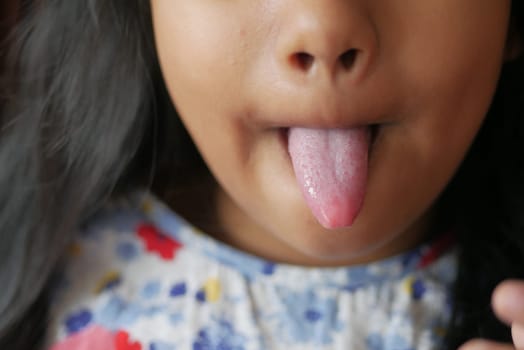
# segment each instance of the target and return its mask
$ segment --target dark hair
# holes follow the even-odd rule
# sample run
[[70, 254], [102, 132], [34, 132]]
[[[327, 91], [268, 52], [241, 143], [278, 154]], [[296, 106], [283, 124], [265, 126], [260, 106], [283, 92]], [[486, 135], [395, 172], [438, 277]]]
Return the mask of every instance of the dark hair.
[[[168, 144], [159, 129], [184, 135], [163, 86], [155, 53], [149, 4], [148, 0], [96, 0], [76, 1], [45, 0], [33, 3], [11, 37], [10, 64], [2, 81], [0, 132], [0, 276], [0, 349], [36, 349], [35, 339], [41, 339], [46, 326], [45, 312], [48, 302], [47, 285], [56, 265], [77, 227], [110, 195], [142, 183], [172, 155], [173, 149], [188, 142], [183, 136]], [[187, 164], [189, 159], [183, 159], [177, 163]], [[184, 155], [196, 152], [175, 152]]]
[[[458, 275], [455, 283], [453, 300], [454, 306], [453, 314], [447, 337], [449, 349], [455, 349], [466, 340], [476, 337], [480, 337], [508, 342], [512, 341], [510, 329], [497, 320], [491, 309], [491, 295], [496, 285], [506, 278], [524, 278], [524, 58], [520, 55], [503, 66], [497, 89], [485, 121], [464, 161], [439, 201], [440, 219], [451, 225], [456, 233], [460, 250]], [[511, 37], [517, 41], [524, 37], [524, 2], [512, 1]]]
[[[41, 0], [31, 6], [11, 37], [11, 64], [2, 79], [0, 101], [0, 285], [0, 349], [38, 349], [47, 326], [46, 312], [49, 301], [50, 280], [62, 254], [78, 227], [109, 197], [143, 185], [165, 189], [175, 185], [190, 174], [205, 172], [205, 167], [178, 118], [164, 86], [155, 52], [149, 0]], [[490, 309], [490, 296], [495, 284], [508, 277], [524, 277], [524, 202], [524, 158], [520, 153], [524, 148], [524, 60], [519, 58], [505, 65], [490, 112], [465, 161], [439, 201], [440, 220], [455, 227], [460, 249], [459, 268], [454, 297], [454, 311], [448, 333], [448, 346], [453, 349], [466, 340], [477, 336], [510, 341], [509, 329], [495, 319]], [[512, 3], [513, 19], [519, 34], [524, 34], [524, 8], [520, 1]], [[163, 183], [156, 180], [175, 179]]]

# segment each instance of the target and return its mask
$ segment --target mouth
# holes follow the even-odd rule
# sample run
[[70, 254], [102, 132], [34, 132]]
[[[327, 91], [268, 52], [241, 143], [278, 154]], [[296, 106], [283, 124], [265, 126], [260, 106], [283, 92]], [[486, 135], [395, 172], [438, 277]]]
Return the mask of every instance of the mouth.
[[[370, 157], [372, 152], [373, 147], [382, 129], [382, 124], [370, 124], [367, 126], [369, 129], [370, 140], [369, 145], [369, 150], [368, 150]], [[289, 133], [290, 127], [279, 127], [278, 130], [278, 138], [281, 144], [283, 145], [284, 149], [288, 150], [289, 144], [288, 145], [289, 139]]]

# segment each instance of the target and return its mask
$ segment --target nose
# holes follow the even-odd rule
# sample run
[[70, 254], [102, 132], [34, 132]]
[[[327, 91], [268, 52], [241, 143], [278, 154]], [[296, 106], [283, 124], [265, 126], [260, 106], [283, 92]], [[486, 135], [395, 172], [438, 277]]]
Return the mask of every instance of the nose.
[[369, 70], [378, 50], [378, 41], [374, 23], [365, 8], [366, 1], [330, 0], [299, 0], [290, 2], [281, 25], [277, 42], [276, 50], [280, 67], [290, 73], [303, 76], [316, 76], [322, 74], [328, 75], [332, 79], [343, 77], [355, 79], [363, 79]]

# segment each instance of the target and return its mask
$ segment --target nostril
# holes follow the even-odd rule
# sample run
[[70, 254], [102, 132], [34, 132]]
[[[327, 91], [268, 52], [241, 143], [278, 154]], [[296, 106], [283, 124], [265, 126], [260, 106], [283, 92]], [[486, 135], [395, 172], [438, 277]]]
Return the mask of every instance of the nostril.
[[[303, 71], [309, 71], [314, 64], [316, 57], [306, 52], [297, 52], [290, 57], [290, 61], [293, 66]], [[338, 58], [338, 62], [337, 65], [341, 65], [344, 70], [350, 70], [354, 65], [356, 60], [359, 53], [359, 49], [349, 49], [341, 54]]]
[[350, 69], [353, 65], [356, 59], [358, 53], [358, 49], [351, 49], [349, 50], [348, 50], [342, 54], [341, 54], [339, 59], [344, 69]]
[[294, 54], [291, 58], [292, 62], [292, 64], [304, 71], [308, 71], [310, 69], [314, 62], [314, 58], [312, 55], [305, 52], [299, 52]]

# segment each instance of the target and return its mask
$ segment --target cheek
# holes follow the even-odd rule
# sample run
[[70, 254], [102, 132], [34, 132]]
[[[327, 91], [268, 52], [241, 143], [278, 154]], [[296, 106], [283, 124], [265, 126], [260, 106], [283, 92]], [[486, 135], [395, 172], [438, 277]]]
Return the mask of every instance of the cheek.
[[[398, 77], [407, 83], [399, 86], [409, 86], [410, 90], [405, 92], [404, 98], [414, 106], [426, 105], [432, 108], [455, 109], [455, 113], [446, 113], [453, 116], [468, 115], [461, 110], [473, 101], [484, 111], [490, 100], [500, 72], [506, 40], [510, 1], [504, 0], [470, 1], [440, 0], [413, 4], [397, 15], [394, 23], [395, 29], [384, 40], [386, 46], [385, 51], [392, 55], [388, 58], [394, 62], [390, 67], [396, 67]], [[447, 119], [445, 113], [441, 118]]]
[[228, 6], [223, 3], [219, 6], [206, 1], [157, 0], [153, 2], [153, 20], [159, 61], [169, 93], [184, 124], [202, 155], [213, 172], [221, 178], [237, 181], [239, 177], [249, 173], [245, 168], [249, 166], [253, 143], [255, 138], [251, 129], [246, 127], [243, 121], [250, 113], [250, 103], [245, 98], [241, 100], [240, 96], [248, 83], [249, 73], [256, 61], [256, 57], [262, 46], [259, 42], [263, 36], [260, 30], [249, 25], [257, 15], [254, 6]]
[[154, 0], [152, 3], [154, 28], [157, 50], [161, 66], [169, 88], [177, 92], [182, 88], [190, 94], [197, 94], [202, 101], [224, 99], [217, 96], [227, 93], [238, 92], [241, 87], [242, 78], [247, 76], [247, 71], [256, 54], [255, 48], [260, 47], [260, 34], [252, 24], [256, 16], [256, 6], [228, 4], [223, 2], [172, 0]]
[[[249, 103], [239, 100], [239, 92], [243, 92], [249, 76], [248, 72], [256, 54], [253, 49], [257, 44], [258, 37], [253, 30], [247, 31], [249, 20], [253, 17], [239, 6], [214, 5], [207, 1], [155, 0], [153, 4], [153, 19], [158, 56], [165, 81], [171, 97], [181, 118], [205, 157], [208, 153], [213, 154], [216, 149], [225, 151], [231, 148], [231, 142], [241, 143], [238, 136], [241, 132], [241, 121], [249, 112]], [[207, 149], [209, 144], [215, 144], [214, 149]], [[228, 135], [224, 137], [215, 137], [218, 133]]]
[[[456, 171], [480, 127], [489, 108], [498, 80], [503, 59], [505, 31], [504, 26], [493, 24], [493, 28], [500, 28], [499, 32], [492, 30], [480, 33], [466, 30], [461, 37], [449, 38], [436, 36], [430, 43], [414, 39], [403, 43], [403, 49], [398, 51], [404, 56], [395, 57], [403, 74], [399, 76], [399, 87], [405, 87], [402, 91], [404, 104], [400, 124], [385, 127], [373, 151], [368, 194], [362, 216], [372, 217], [378, 213], [383, 213], [385, 220], [397, 220], [398, 225], [408, 223], [428, 208], [436, 199]], [[483, 40], [477, 39], [484, 34]]]
[[[406, 36], [407, 40], [400, 46], [397, 62], [409, 89], [404, 91], [404, 99], [409, 107], [405, 112], [409, 116], [405, 125], [408, 136], [417, 146], [420, 159], [434, 160], [450, 170], [457, 166], [476, 134], [487, 112], [497, 85], [502, 64], [507, 32], [508, 2], [483, 1], [479, 3], [472, 16], [466, 16], [470, 9], [461, 3], [446, 6], [456, 6], [457, 10], [447, 15], [444, 24], [438, 16], [424, 16], [425, 22], [417, 25], [419, 35]], [[450, 1], [442, 0], [443, 4]]]

